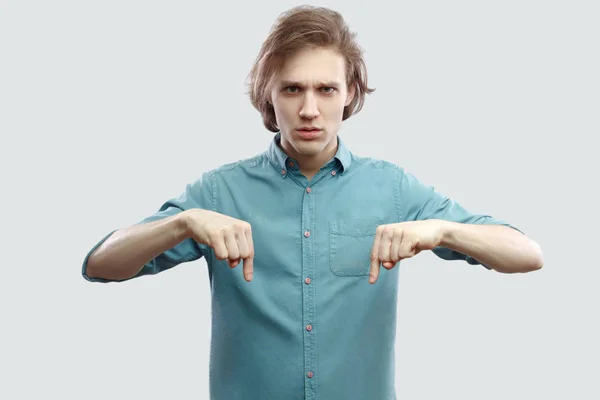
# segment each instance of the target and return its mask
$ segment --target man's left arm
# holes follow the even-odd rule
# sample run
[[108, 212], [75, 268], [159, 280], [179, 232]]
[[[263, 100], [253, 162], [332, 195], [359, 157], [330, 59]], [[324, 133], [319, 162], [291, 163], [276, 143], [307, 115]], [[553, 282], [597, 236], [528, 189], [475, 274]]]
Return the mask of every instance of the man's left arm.
[[503, 273], [522, 273], [541, 269], [544, 263], [541, 248], [537, 243], [519, 231], [508, 226], [495, 224], [470, 224], [439, 220], [440, 228], [442, 232], [440, 246], [458, 253], [466, 255], [487, 267]]
[[409, 173], [400, 168], [397, 175], [396, 190], [400, 221], [428, 221], [428, 226], [433, 227], [439, 222], [439, 244], [431, 251], [444, 260], [464, 260], [470, 264], [481, 264], [486, 268], [505, 273], [527, 272], [539, 269], [543, 266], [543, 258], [540, 246], [511, 224], [488, 215], [471, 213], [454, 200], [438, 192], [431, 186], [425, 185]]

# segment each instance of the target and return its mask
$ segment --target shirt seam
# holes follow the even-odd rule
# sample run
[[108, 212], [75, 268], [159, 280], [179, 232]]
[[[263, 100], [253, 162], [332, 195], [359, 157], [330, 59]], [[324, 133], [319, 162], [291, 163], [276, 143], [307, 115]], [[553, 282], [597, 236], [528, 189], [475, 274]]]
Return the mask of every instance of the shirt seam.
[[212, 211], [216, 213], [217, 207], [217, 190], [215, 181], [214, 177], [214, 173], [211, 173], [210, 175], [211, 187], [212, 191], [211, 195], [212, 205], [211, 203]]
[[396, 200], [396, 209], [397, 217], [399, 222], [403, 222], [402, 215], [401, 203], [400, 188], [401, 182], [399, 178], [400, 172], [400, 168], [397, 167], [394, 181], [395, 181], [394, 189]]

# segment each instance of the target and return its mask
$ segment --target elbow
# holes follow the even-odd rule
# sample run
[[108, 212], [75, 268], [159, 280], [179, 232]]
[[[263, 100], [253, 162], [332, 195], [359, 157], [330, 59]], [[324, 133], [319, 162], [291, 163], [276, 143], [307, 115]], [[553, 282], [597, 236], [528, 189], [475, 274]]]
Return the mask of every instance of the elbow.
[[106, 260], [102, 259], [102, 255], [97, 253], [98, 249], [93, 253], [92, 253], [85, 264], [84, 275], [91, 279], [100, 279], [113, 280], [118, 278], [111, 275], [113, 275], [111, 268], [108, 268]]
[[538, 261], [530, 263], [524, 266], [521, 271], [523, 273], [525, 273], [537, 271], [542, 269], [543, 265], [543, 260], [538, 260]]
[[88, 258], [85, 264], [84, 272], [85, 276], [89, 277], [90, 278], [98, 278], [97, 257], [96, 253], [94, 251]]
[[543, 256], [540, 252], [540, 254], [538, 258], [536, 258], [536, 262], [534, 263], [532, 271], [533, 270], [539, 270], [543, 268], [544, 262]]
[[533, 245], [530, 250], [525, 253], [520, 255], [518, 259], [512, 260], [510, 264], [504, 263], [491, 268], [501, 273], [512, 274], [523, 273], [527, 273], [541, 270], [544, 264], [544, 258], [540, 246], [536, 243], [532, 241]]
[[542, 251], [540, 245], [537, 243], [532, 241], [532, 248], [528, 255], [528, 261], [523, 265], [521, 273], [522, 272], [524, 273], [537, 271], [542, 269], [544, 264], [544, 259]]
[[527, 272], [531, 272], [539, 270], [541, 270], [544, 264], [544, 263], [543, 259], [541, 259], [537, 261], [530, 266]]
[[543, 253], [541, 247], [538, 243], [534, 242], [533, 241], [532, 261], [530, 267], [530, 271], [534, 271], [542, 269], [542, 268], [544, 264], [544, 260]]

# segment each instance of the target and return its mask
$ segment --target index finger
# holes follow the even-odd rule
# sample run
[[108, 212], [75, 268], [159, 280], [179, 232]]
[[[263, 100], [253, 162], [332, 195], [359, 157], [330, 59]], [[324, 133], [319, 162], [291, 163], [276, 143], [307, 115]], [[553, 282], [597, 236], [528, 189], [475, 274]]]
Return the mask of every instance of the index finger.
[[378, 227], [376, 233], [370, 256], [370, 272], [369, 283], [375, 283], [378, 278], [380, 269], [379, 250], [382, 234], [382, 230]]
[[248, 246], [249, 253], [249, 257], [245, 258], [243, 261], [243, 273], [246, 281], [250, 282], [253, 278], [253, 268], [254, 252], [254, 248], [251, 229], [246, 229], [245, 232], [246, 239]]

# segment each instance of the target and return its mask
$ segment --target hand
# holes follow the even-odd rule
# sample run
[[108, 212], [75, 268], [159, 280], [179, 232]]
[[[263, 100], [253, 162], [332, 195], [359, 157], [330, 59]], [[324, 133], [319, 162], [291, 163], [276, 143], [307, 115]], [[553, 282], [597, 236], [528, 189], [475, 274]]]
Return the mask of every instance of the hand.
[[243, 259], [243, 274], [246, 281], [250, 282], [253, 277], [254, 248], [251, 229], [251, 225], [247, 222], [225, 215], [211, 211], [202, 209], [192, 209], [184, 211], [185, 215], [186, 226], [190, 237], [199, 243], [207, 245], [214, 249], [216, 258], [220, 260], [227, 260], [229, 266], [234, 269]]
[[424, 220], [420, 221], [412, 221], [383, 225], [378, 226], [371, 253], [370, 283], [375, 283], [379, 275], [380, 267], [380, 263], [388, 270], [392, 269], [400, 260], [412, 257], [424, 250], [431, 250], [440, 245], [444, 234], [444, 221], [436, 220]]

